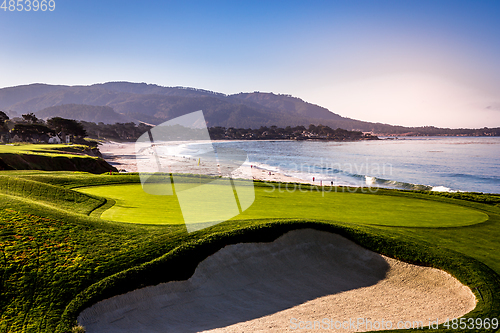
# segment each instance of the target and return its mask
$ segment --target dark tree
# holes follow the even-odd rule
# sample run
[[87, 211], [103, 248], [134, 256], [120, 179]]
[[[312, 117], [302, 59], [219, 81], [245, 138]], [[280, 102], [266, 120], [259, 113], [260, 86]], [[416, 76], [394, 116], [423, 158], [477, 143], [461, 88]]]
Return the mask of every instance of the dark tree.
[[11, 132], [15, 135], [18, 135], [25, 139], [30, 138], [36, 135], [40, 136], [46, 134], [44, 135], [54, 134], [54, 131], [46, 126], [42, 124], [31, 124], [19, 123], [14, 126], [14, 127]]
[[88, 136], [92, 138], [103, 138], [117, 140], [130, 141], [134, 141], [151, 128], [151, 126], [140, 123], [138, 126], [133, 123], [125, 123], [105, 124], [102, 122], [97, 123], [89, 122], [82, 121], [80, 122], [86, 131]]
[[7, 120], [9, 120], [9, 118], [5, 112], [1, 111], [0, 112], [0, 122], [3, 123]]
[[30, 113], [22, 115], [22, 117], [26, 122], [34, 124], [39, 122], [39, 119], [33, 114], [35, 113]]
[[306, 128], [304, 126], [297, 126], [293, 128], [294, 132], [296, 132], [303, 133], [301, 132], [306, 131]]
[[10, 119], [9, 118], [3, 111], [0, 111], [0, 132], [4, 133], [9, 131], [9, 129], [6, 122]]
[[82, 124], [75, 120], [58, 117], [54, 117], [47, 120], [48, 126], [53, 129], [57, 132], [62, 132], [67, 134], [71, 134], [76, 137], [86, 137], [86, 132]]

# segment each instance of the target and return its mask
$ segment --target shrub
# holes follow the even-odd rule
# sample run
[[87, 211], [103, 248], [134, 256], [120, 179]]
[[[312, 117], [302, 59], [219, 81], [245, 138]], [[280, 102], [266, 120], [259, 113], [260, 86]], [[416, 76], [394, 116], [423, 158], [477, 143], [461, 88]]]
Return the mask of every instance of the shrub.
[[86, 332], [85, 327], [84, 327], [81, 325], [77, 325], [72, 328], [71, 333], [84, 333]]

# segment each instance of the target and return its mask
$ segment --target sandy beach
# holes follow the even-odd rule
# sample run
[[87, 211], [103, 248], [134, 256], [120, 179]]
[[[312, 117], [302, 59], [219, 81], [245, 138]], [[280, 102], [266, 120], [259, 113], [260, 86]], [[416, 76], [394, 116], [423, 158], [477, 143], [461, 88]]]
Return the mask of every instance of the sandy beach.
[[[139, 171], [155, 172], [159, 170], [155, 160], [152, 157], [153, 150], [148, 148], [140, 150], [136, 154], [136, 146], [135, 142], [126, 142], [122, 143], [114, 142], [107, 142], [99, 147], [104, 159], [109, 163], [117, 168], [121, 172], [141, 172]], [[185, 173], [209, 175], [227, 175], [226, 171], [217, 169], [215, 162], [202, 159], [199, 160], [193, 157], [179, 155], [181, 156], [168, 156], [168, 167], [164, 171], [176, 173]], [[313, 183], [272, 170], [265, 169], [263, 166], [249, 163], [244, 163], [241, 167], [231, 172], [232, 177], [244, 179], [252, 179], [264, 181], [299, 183]], [[313, 184], [320, 185], [319, 181]], [[162, 162], [161, 156], [159, 161]]]

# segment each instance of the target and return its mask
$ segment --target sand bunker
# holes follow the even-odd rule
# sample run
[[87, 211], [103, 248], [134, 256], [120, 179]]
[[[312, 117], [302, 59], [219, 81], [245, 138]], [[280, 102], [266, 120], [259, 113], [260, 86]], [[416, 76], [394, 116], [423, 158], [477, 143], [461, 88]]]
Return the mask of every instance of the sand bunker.
[[[356, 328], [334, 330], [334, 324], [351, 319], [366, 318], [374, 322], [391, 321], [394, 329], [399, 321], [422, 321], [425, 326], [432, 320], [460, 317], [475, 308], [476, 300], [472, 292], [450, 275], [440, 270], [407, 264], [369, 251], [338, 235], [309, 229], [303, 229], [289, 232], [271, 243], [246, 243], [227, 246], [200, 263], [190, 280], [165, 283], [137, 290], [102, 301], [83, 311], [77, 321], [87, 328], [87, 333], [148, 332], [287, 332], [291, 331], [324, 332], [328, 321], [331, 330], [346, 332], [370, 330], [362, 325]], [[322, 322], [324, 327], [316, 329], [297, 329], [307, 327], [308, 322]]]

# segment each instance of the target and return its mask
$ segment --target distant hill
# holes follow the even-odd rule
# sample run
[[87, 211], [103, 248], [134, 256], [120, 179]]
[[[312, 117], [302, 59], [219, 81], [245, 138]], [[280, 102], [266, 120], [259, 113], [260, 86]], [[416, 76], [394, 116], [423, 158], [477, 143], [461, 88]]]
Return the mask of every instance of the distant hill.
[[256, 92], [252, 93], [242, 93], [230, 96], [240, 100], [250, 102], [286, 113], [302, 117], [319, 119], [342, 120], [346, 119], [337, 114], [334, 113], [323, 107], [306, 102], [299, 98], [293, 97], [289, 95], [277, 95], [270, 93], [265, 93]]
[[[110, 82], [86, 86], [73, 86], [34, 84], [0, 89], [0, 109], [12, 116], [34, 112], [40, 119], [57, 116], [93, 122], [113, 123], [118, 122], [143, 122], [154, 125], [197, 110], [203, 110], [209, 127], [217, 126], [241, 128], [256, 128], [275, 125], [280, 127], [293, 126], [324, 125], [334, 128], [400, 135], [406, 133], [425, 132], [426, 127], [413, 128], [361, 121], [343, 117], [323, 107], [306, 102], [299, 98], [286, 95], [259, 92], [228, 95], [200, 89], [180, 87], [164, 87], [152, 84], [123, 82]], [[433, 128], [432, 133], [437, 134], [444, 131]]]
[[[358, 121], [344, 118], [316, 105], [311, 104], [290, 96], [260, 93], [229, 95], [198, 89], [179, 87], [164, 87], [143, 83], [112, 82], [87, 86], [54, 86], [38, 84], [0, 89], [0, 107], [7, 111], [14, 111], [19, 115], [32, 112], [41, 118], [56, 116], [69, 117], [80, 120], [110, 123], [114, 122], [135, 121], [157, 124], [193, 111], [203, 110], [209, 126], [241, 127], [250, 128], [275, 125], [282, 126], [295, 125], [323, 124], [335, 127], [352, 127], [352, 124], [342, 123], [346, 121]], [[113, 109], [114, 113], [88, 109], [81, 114], [74, 105], [105, 106]]]
[[42, 84], [33, 84], [21, 86], [11, 87], [0, 89], [0, 109], [7, 109], [11, 106], [22, 101], [28, 100], [45, 94], [65, 88], [67, 86], [61, 86]]
[[110, 106], [98, 106], [75, 104], [62, 104], [64, 105], [52, 106], [36, 112], [37, 117], [43, 119], [55, 117], [60, 117], [70, 119], [76, 119], [85, 121], [98, 123], [101, 122], [108, 124], [134, 122], [134, 119], [124, 115], [117, 113]]

